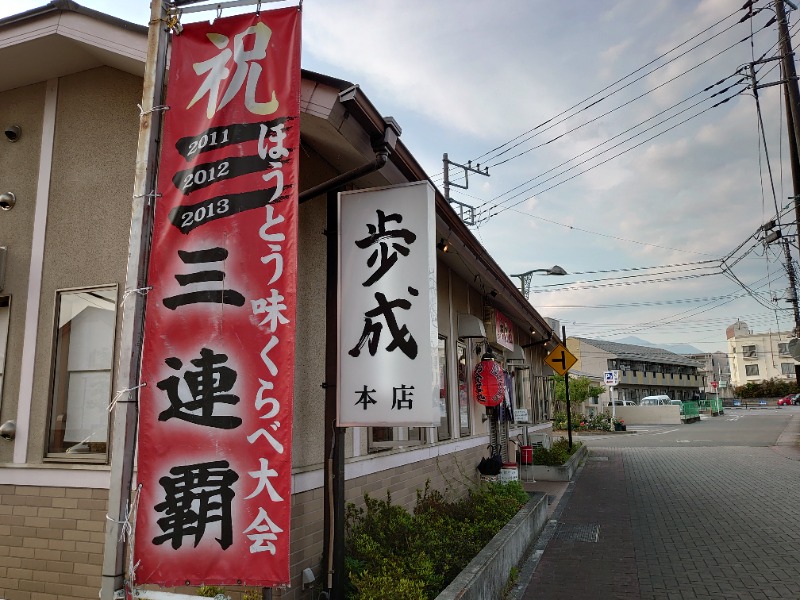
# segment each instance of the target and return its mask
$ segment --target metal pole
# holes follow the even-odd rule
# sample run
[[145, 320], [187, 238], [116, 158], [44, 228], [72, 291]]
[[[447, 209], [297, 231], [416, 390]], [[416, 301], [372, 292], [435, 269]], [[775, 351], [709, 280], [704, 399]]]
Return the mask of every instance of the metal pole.
[[[125, 571], [126, 545], [120, 538], [120, 533], [127, 516], [132, 480], [137, 419], [138, 383], [144, 320], [144, 296], [135, 292], [129, 295], [123, 307], [118, 363], [114, 383], [114, 390], [132, 390], [120, 398], [114, 409], [109, 452], [111, 460], [110, 482], [100, 595], [101, 600], [113, 600], [115, 590], [123, 588]], [[144, 289], [146, 282], [154, 199], [149, 196], [156, 188], [156, 159], [162, 112], [157, 110], [141, 115], [135, 171], [126, 280], [126, 290]], [[162, 104], [167, 52], [169, 42], [167, 29], [164, 24], [167, 13], [162, 0], [152, 0], [149, 26], [147, 59], [144, 76], [142, 105], [146, 111]]]
[[444, 179], [443, 183], [444, 189], [444, 195], [445, 201], [449, 203], [450, 199], [449, 194], [450, 187], [449, 180], [449, 166], [448, 153], [443, 153], [443, 163]]
[[326, 315], [325, 382], [325, 408], [324, 441], [326, 454], [324, 488], [324, 543], [325, 587], [331, 600], [341, 600], [344, 596], [344, 517], [345, 495], [345, 428], [336, 427], [337, 409], [338, 314], [338, 192], [329, 192], [326, 197], [326, 209], [327, 213], [326, 232], [327, 236]]
[[[569, 372], [567, 371], [564, 376], [565, 386], [566, 406], [566, 410], [568, 434], [568, 446], [571, 451], [573, 445], [571, 423], [571, 414], [569, 390]], [[565, 345], [566, 343], [566, 331], [565, 326], [562, 325], [562, 337]]]

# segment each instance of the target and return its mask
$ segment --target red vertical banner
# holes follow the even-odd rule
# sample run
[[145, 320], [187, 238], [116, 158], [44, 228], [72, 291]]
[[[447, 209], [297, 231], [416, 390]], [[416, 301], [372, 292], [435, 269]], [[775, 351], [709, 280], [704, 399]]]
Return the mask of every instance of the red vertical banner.
[[289, 584], [289, 555], [297, 249], [297, 207], [300, 75], [300, 11], [296, 7], [185, 25], [181, 34], [173, 36], [149, 275], [141, 380], [137, 478], [141, 486], [134, 548], [135, 582], [165, 585], [238, 584], [270, 587]]

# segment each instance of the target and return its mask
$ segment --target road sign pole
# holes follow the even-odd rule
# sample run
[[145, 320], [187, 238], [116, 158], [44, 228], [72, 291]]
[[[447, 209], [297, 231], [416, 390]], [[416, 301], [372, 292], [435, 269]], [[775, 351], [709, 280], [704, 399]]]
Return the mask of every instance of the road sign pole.
[[[571, 451], [573, 443], [572, 437], [571, 414], [569, 387], [569, 373], [567, 370], [564, 374], [565, 387], [566, 407], [568, 437], [568, 446]], [[566, 345], [566, 333], [565, 326], [562, 326], [562, 337]]]
[[[616, 403], [614, 397], [614, 390], [615, 386], [611, 386], [610, 389], [610, 395], [612, 407], [612, 424], [613, 426], [616, 420], [615, 413], [615, 411]], [[617, 398], [619, 398], [619, 394], [617, 394]]]

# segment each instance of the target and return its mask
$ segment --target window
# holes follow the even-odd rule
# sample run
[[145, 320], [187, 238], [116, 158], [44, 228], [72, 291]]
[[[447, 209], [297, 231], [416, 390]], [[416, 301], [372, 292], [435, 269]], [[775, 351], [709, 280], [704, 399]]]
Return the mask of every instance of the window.
[[745, 365], [745, 371], [747, 376], [758, 376], [759, 374], [759, 369], [757, 364], [747, 364], [749, 365]]
[[471, 435], [470, 414], [469, 385], [469, 367], [467, 346], [460, 341], [457, 346], [457, 377], [459, 408], [459, 418], [460, 436], [465, 437]]
[[2, 404], [3, 380], [5, 368], [5, 360], [7, 344], [7, 340], [10, 308], [10, 297], [0, 297], [0, 407]]
[[789, 375], [794, 376], [795, 374], [795, 363], [781, 363], [781, 374], [789, 376]]
[[385, 451], [396, 447], [411, 446], [417, 446], [423, 444], [425, 440], [425, 428], [421, 427], [370, 427], [369, 430], [368, 452], [374, 452]]
[[108, 408], [111, 398], [112, 363], [114, 353], [117, 291], [115, 287], [63, 292], [57, 294], [56, 312], [55, 353], [53, 365], [48, 444], [48, 455], [105, 455], [107, 451], [109, 413]]
[[440, 424], [437, 430], [437, 434], [438, 440], [445, 440], [451, 438], [450, 412], [450, 404], [448, 396], [448, 380], [447, 357], [447, 340], [443, 337], [439, 337], [438, 342], [439, 374], [439, 396], [440, 418]]
[[513, 375], [514, 385], [514, 409], [528, 409], [529, 421], [532, 419], [531, 384], [530, 372], [528, 368], [516, 368]]
[[779, 355], [784, 356], [788, 356], [790, 353], [788, 347], [789, 343], [778, 343], [778, 351]]
[[756, 351], [756, 345], [748, 345], [742, 347], [742, 353], [745, 358], [757, 358]]

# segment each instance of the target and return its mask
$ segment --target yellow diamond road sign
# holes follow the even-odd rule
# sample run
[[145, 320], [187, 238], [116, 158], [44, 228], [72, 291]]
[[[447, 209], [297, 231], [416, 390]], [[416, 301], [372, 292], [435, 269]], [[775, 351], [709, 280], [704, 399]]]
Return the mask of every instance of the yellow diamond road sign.
[[555, 371], [560, 375], [565, 375], [573, 365], [577, 362], [577, 358], [566, 349], [563, 345], [559, 344], [554, 350], [549, 353], [545, 359], [545, 362]]

